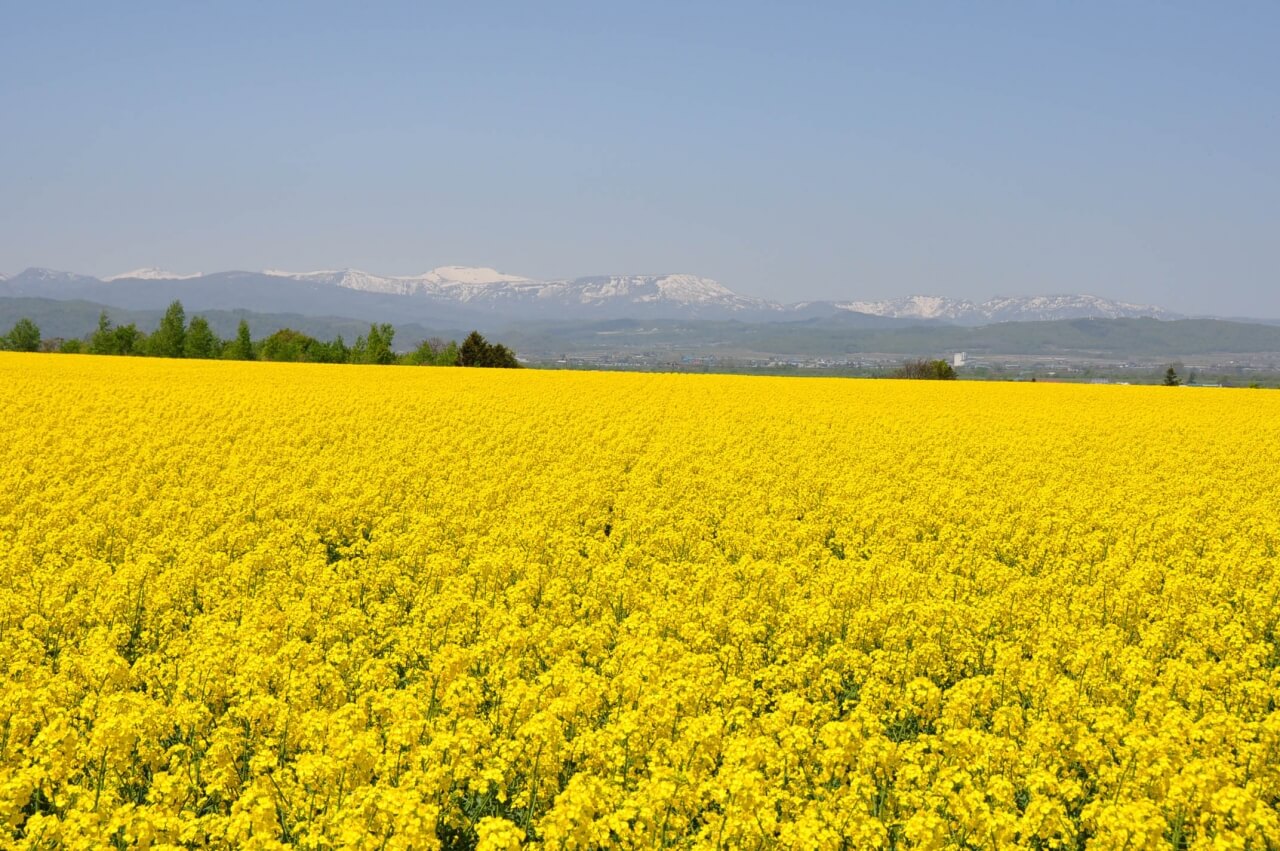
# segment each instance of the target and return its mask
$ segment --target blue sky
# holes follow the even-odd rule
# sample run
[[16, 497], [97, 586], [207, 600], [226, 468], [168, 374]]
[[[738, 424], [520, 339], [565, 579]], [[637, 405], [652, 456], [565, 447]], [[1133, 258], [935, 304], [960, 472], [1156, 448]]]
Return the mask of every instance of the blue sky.
[[103, 275], [151, 264], [181, 272], [270, 267], [305, 269], [352, 266], [386, 274], [413, 274], [444, 264], [487, 265], [530, 276], [688, 271], [716, 278], [739, 292], [784, 300], [1085, 292], [1223, 315], [1280, 316], [1280, 4], [1270, 3], [777, 3], [70, 3], [0, 1], [0, 273], [37, 265]]

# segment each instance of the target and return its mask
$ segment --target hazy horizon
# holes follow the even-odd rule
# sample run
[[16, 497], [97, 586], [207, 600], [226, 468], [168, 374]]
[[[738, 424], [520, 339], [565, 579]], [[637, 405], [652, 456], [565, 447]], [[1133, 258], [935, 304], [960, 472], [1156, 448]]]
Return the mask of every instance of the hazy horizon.
[[960, 298], [1085, 293], [1193, 314], [1269, 318], [1280, 314], [1280, 52], [1280, 7], [1260, 3], [1220, 10], [1191, 4], [1076, 5], [1069, 8], [910, 5], [856, 9], [837, 3], [796, 9], [749, 3], [733, 10], [660, 3], [622, 9], [570, 4], [426, 10], [405, 2], [358, 10], [335, 4], [108, 7], [75, 3], [14, 5], [0, 34], [0, 154], [0, 274], [38, 266], [105, 277], [149, 265], [184, 274], [230, 270], [355, 268], [400, 277], [447, 265], [486, 266], [535, 278], [684, 272], [716, 279], [737, 293], [784, 302], [933, 295]]
[[[453, 268], [491, 269], [502, 274], [536, 280], [573, 280], [570, 276], [540, 279], [522, 275], [519, 270], [497, 269], [490, 267], [465, 267], [460, 264], [446, 264], [414, 274], [384, 274], [375, 269], [357, 269], [353, 267], [341, 267], [329, 269], [252, 269], [241, 266], [187, 272], [183, 270], [149, 266], [106, 275], [98, 275], [77, 270], [48, 267], [27, 267], [12, 273], [0, 268], [0, 280], [11, 279], [34, 268], [57, 272], [86, 275], [105, 281], [128, 278], [132, 272], [143, 273], [142, 277], [155, 277], [150, 273], [164, 272], [175, 276], [164, 280], [180, 281], [223, 273], [241, 273], [290, 276], [296, 274], [354, 271], [389, 278], [413, 279], [434, 271]], [[987, 301], [1008, 298], [1025, 298], [1067, 296], [1093, 296], [1125, 302], [1100, 293], [1078, 292], [1048, 292], [1035, 294], [996, 292], [983, 294], [943, 296], [937, 293], [923, 291], [879, 298], [865, 299], [856, 295], [826, 299], [767, 299], [782, 304], [799, 304], [815, 301], [857, 301], [884, 302], [917, 298], [945, 298], [969, 301], [979, 305]], [[664, 272], [616, 272], [572, 276], [579, 278], [605, 277], [609, 276], [660, 277], [694, 273], [673, 270]], [[1270, 322], [1280, 317], [1259, 315], [1243, 317], [1226, 314], [1201, 313], [1188, 315], [1231, 319], [1236, 318], [1251, 318]], [[1166, 308], [1163, 304], [1137, 302], [1139, 306]], [[716, 281], [737, 293], [741, 294], [726, 282]]]

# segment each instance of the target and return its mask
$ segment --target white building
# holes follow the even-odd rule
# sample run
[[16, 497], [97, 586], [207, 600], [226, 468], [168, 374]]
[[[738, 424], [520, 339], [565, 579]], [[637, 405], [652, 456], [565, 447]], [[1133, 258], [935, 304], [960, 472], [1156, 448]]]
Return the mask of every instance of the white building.
[[965, 366], [967, 353], [963, 352], [958, 352], [953, 354], [953, 367], [959, 368]]

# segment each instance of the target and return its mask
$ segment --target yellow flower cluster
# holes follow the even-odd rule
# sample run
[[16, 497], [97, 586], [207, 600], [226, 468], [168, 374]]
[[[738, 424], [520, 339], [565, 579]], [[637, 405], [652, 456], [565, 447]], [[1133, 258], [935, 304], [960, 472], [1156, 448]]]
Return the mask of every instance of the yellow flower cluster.
[[0, 366], [0, 844], [17, 847], [514, 848], [1275, 848], [1280, 838], [1280, 395], [1257, 391], [426, 369], [146, 360], [4, 354]]

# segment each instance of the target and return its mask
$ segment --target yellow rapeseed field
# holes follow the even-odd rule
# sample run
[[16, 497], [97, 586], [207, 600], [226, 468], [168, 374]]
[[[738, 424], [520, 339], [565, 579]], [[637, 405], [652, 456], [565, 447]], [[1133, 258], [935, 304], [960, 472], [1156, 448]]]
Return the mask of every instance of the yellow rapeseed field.
[[202, 362], [0, 354], [0, 845], [17, 847], [592, 848], [1277, 848], [1280, 839], [1280, 393], [1266, 391], [760, 378]]

